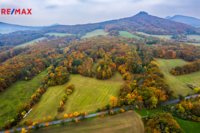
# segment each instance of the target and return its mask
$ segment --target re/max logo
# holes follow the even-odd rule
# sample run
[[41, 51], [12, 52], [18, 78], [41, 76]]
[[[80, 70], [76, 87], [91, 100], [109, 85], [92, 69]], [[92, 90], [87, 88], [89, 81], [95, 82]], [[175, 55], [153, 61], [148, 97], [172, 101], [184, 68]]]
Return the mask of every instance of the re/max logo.
[[32, 9], [30, 8], [24, 9], [26, 8], [21, 9], [21, 8], [16, 9], [12, 8], [14, 9], [10, 8], [1, 8], [1, 13], [0, 11], [1, 15], [32, 15]]

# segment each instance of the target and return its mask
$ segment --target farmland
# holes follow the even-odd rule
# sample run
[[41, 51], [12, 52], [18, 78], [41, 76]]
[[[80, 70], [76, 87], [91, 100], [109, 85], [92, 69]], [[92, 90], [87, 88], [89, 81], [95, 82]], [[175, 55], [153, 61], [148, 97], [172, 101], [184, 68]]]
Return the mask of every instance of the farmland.
[[63, 33], [59, 33], [53, 32], [51, 33], [47, 33], [45, 34], [51, 36], [60, 37], [71, 36], [73, 34]]
[[187, 38], [190, 40], [194, 40], [200, 42], [200, 35], [187, 35]]
[[125, 113], [112, 116], [108, 116], [104, 118], [97, 118], [85, 120], [78, 123], [71, 123], [67, 125], [63, 126], [58, 125], [53, 127], [50, 127], [42, 129], [34, 132], [41, 133], [62, 133], [66, 132], [73, 133], [85, 132], [90, 133], [96, 132], [97, 133], [105, 132], [114, 133], [121, 133], [119, 132], [129, 133], [133, 132], [142, 133], [144, 132], [144, 129], [142, 121], [140, 118], [140, 116], [136, 113], [132, 111], [127, 111], [129, 112], [125, 112]]
[[138, 40], [142, 39], [142, 38], [136, 35], [129, 33], [131, 32], [124, 31], [120, 31], [119, 34], [120, 36], [128, 38], [133, 38]]
[[83, 38], [88, 38], [98, 36], [102, 35], [100, 36], [105, 36], [109, 33], [107, 33], [103, 30], [101, 29], [97, 29], [99, 30], [95, 30], [91, 32], [85, 33], [87, 34], [82, 37]]
[[123, 81], [121, 77], [117, 72], [111, 79], [107, 80], [98, 80], [93, 78], [89, 78], [78, 75], [71, 75], [70, 80], [69, 82], [63, 85], [56, 86], [48, 88], [47, 92], [43, 95], [40, 102], [34, 107], [33, 106], [33, 110], [28, 116], [25, 120], [37, 120], [42, 119], [49, 116], [53, 117], [58, 116], [62, 118], [63, 114], [59, 114], [57, 113], [57, 109], [59, 105], [59, 103], [62, 98], [64, 94], [65, 89], [68, 84], [74, 84], [75, 86], [75, 92], [71, 95], [70, 95], [68, 100], [65, 106], [65, 109], [64, 113], [69, 113], [77, 111], [80, 112], [93, 112], [97, 110], [99, 108], [105, 107], [109, 102], [110, 96], [117, 96], [118, 94], [119, 89], [123, 82]]
[[160, 39], [169, 40], [171, 39], [172, 35], [157, 35], [149, 34], [141, 32], [136, 32], [139, 34], [144, 35], [148, 37], [155, 37]]
[[5, 122], [8, 120], [13, 118], [17, 112], [18, 107], [24, 104], [31, 96], [40, 85], [41, 82], [45, 75], [46, 75], [46, 71], [43, 72], [36, 76], [32, 79], [28, 81], [22, 81], [24, 80], [18, 81], [11, 86], [4, 92], [0, 94], [0, 109], [1, 107], [0, 116], [0, 127], [3, 126], [4, 122]]
[[183, 60], [179, 59], [167, 59], [169, 60], [163, 59], [157, 59], [158, 64], [159, 63], [161, 71], [162, 71], [165, 77], [165, 79], [168, 84], [173, 91], [175, 96], [182, 95], [192, 94], [193, 92], [188, 86], [187, 88], [187, 84], [192, 84], [196, 86], [200, 86], [199, 82], [200, 80], [200, 76], [199, 78], [200, 72], [195, 72], [190, 74], [178, 76], [173, 76], [169, 71], [173, 68], [177, 66], [182, 66], [188, 63]]

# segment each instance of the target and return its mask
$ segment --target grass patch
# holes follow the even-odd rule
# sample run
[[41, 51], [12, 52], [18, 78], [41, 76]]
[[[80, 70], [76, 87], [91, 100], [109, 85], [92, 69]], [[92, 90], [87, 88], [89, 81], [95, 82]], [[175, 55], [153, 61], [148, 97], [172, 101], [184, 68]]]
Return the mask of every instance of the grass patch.
[[185, 44], [191, 45], [200, 46], [200, 43], [187, 43]]
[[100, 36], [105, 36], [109, 34], [102, 29], [98, 29], [96, 30], [95, 30], [91, 32], [85, 33], [87, 34], [81, 37], [82, 39], [85, 38], [90, 38], [93, 37], [98, 36], [102, 35]]
[[73, 34], [63, 33], [58, 33], [54, 32], [56, 33], [53, 32], [51, 33], [46, 33], [45, 35], [55, 36], [56, 37], [60, 37], [71, 36]]
[[144, 35], [148, 37], [155, 37], [160, 39], [169, 40], [171, 39], [172, 35], [157, 35], [149, 34], [142, 32], [136, 32], [139, 34]]
[[38, 42], [46, 39], [46, 37], [40, 37], [42, 38], [38, 38], [33, 40], [19, 45], [14, 48], [29, 46], [27, 45], [32, 45]]
[[144, 128], [143, 123], [139, 115], [136, 113], [132, 111], [129, 111], [124, 113], [115, 115], [113, 116], [109, 116], [102, 118], [95, 118], [82, 121], [78, 123], [71, 123], [67, 125], [63, 126], [61, 126], [59, 125], [41, 129], [34, 132], [41, 133], [82, 133], [82, 132], [89, 133], [103, 133], [101, 132], [110, 133], [122, 133], [122, 132], [126, 133], [130, 132], [135, 133], [142, 133], [144, 132]]
[[190, 40], [194, 40], [200, 42], [200, 35], [187, 35], [187, 38]]
[[178, 122], [180, 126], [184, 131], [186, 133], [197, 133], [199, 131], [200, 127], [200, 123], [198, 122], [194, 122], [186, 120], [180, 119], [176, 117], [175, 118], [177, 122]]
[[145, 117], [154, 115], [158, 113], [164, 113], [165, 111], [164, 110], [159, 108], [153, 109], [145, 109], [145, 108], [141, 110], [136, 109], [135, 111], [142, 117]]
[[0, 127], [3, 126], [6, 121], [13, 118], [17, 112], [18, 107], [24, 104], [24, 102], [26, 102], [37, 89], [39, 87], [42, 80], [46, 74], [48, 72], [44, 71], [36, 76], [32, 79], [28, 81], [18, 81], [11, 86], [7, 89], [4, 92], [0, 93], [0, 110], [1, 108], [0, 115]]
[[129, 32], [125, 31], [119, 31], [119, 35], [123, 37], [129, 38], [133, 38], [139, 40], [144, 39], [140, 37]]
[[[64, 112], [65, 113], [69, 113], [77, 111], [80, 112], [91, 112], [96, 111], [98, 107], [99, 108], [106, 106], [110, 101], [110, 96], [117, 96], [119, 92], [120, 87], [123, 83], [123, 81], [120, 74], [116, 73], [111, 79], [107, 80], [98, 80], [94, 78], [92, 78], [84, 77], [80, 75], [71, 75], [70, 77], [70, 81], [67, 83], [63, 85], [56, 86], [48, 88], [47, 92], [42, 96], [41, 100], [38, 104], [34, 106], [32, 112], [27, 116], [25, 120], [40, 120], [47, 116], [56, 117], [54, 116], [63, 117]], [[58, 114], [57, 111], [59, 104], [59, 103], [62, 98], [64, 94], [65, 89], [67, 85], [71, 83], [75, 85], [75, 90], [73, 94], [69, 96], [69, 97], [66, 104], [65, 105], [65, 111], [62, 113]]]
[[160, 66], [159, 66], [165, 77], [166, 82], [174, 92], [174, 95], [177, 96], [180, 94], [184, 96], [189, 94], [193, 94], [193, 92], [187, 85], [188, 83], [196, 86], [200, 86], [200, 72], [196, 72], [189, 74], [178, 76], [171, 75], [169, 71], [173, 68], [177, 66], [182, 66], [188, 63], [188, 62], [185, 61], [180, 59], [157, 59], [157, 63], [158, 62]]

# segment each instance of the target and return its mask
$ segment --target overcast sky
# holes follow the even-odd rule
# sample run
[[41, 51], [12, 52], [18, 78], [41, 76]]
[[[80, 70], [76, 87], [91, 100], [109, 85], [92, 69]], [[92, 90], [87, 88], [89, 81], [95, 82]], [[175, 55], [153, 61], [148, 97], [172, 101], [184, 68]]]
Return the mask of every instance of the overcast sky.
[[103, 21], [131, 16], [136, 14], [141, 11], [145, 11], [153, 15], [162, 17], [171, 16], [177, 14], [183, 15], [187, 15], [200, 18], [200, 0], [0, 0], [0, 8], [32, 8], [32, 16], [4, 16], [0, 15], [0, 21], [3, 22], [13, 23], [23, 25], [39, 25], [66, 24], [78, 24]]

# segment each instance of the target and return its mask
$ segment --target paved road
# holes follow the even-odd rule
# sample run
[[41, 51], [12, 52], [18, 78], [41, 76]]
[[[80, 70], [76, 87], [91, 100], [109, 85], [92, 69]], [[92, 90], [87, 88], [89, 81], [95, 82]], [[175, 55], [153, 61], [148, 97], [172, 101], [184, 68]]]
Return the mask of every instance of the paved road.
[[[173, 99], [175, 100], [170, 100], [161, 104], [163, 106], [167, 105], [176, 104], [180, 102], [180, 99]], [[200, 94], [194, 94], [189, 96], [183, 97], [186, 99], [195, 98], [199, 96], [200, 96]]]
[[[74, 119], [80, 120], [86, 118], [91, 118], [99, 116], [108, 114], [109, 112], [109, 110], [105, 110], [107, 111], [98, 112], [98, 113], [89, 114], [83, 117], [83, 116], [74, 117], [74, 118], [70, 118], [62, 120], [59, 120], [48, 122], [50, 127], [51, 124], [52, 125], [61, 124], [63, 122], [72, 122], [73, 120]], [[174, 104], [178, 104], [176, 103], [180, 102], [180, 99], [176, 99], [172, 100], [162, 103], [161, 106], [169, 105]], [[195, 95], [186, 96], [185, 99], [195, 98], [199, 96], [200, 96], [200, 94], [193, 94]], [[132, 106], [126, 106], [122, 108], [124, 109], [127, 111], [127, 110], [131, 110], [135, 108]], [[21, 127], [14, 130], [20, 131], [23, 129], [21, 128], [30, 129], [30, 127], [29, 127]], [[121, 108], [114, 108], [113, 111], [116, 112], [120, 110]], [[46, 123], [42, 123], [38, 125], [42, 127], [45, 126]], [[15, 131], [12, 129], [10, 129], [9, 132], [12, 133]], [[36, 126], [32, 126], [31, 129], [34, 129], [35, 127]], [[0, 133], [5, 133], [5, 131], [0, 131]]]

